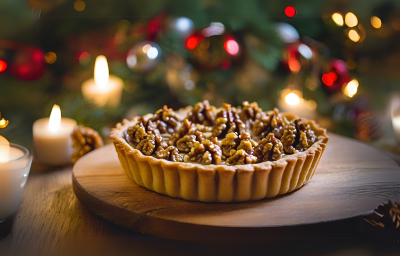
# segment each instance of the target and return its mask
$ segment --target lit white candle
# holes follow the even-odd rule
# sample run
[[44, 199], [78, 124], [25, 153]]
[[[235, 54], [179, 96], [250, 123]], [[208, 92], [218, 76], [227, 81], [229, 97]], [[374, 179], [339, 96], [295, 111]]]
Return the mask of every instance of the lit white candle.
[[50, 165], [60, 165], [67, 164], [72, 162], [72, 151], [73, 153], [71, 135], [74, 129], [77, 124], [76, 121], [69, 118], [61, 118], [61, 111], [58, 105], [54, 105], [50, 117], [37, 120], [33, 125], [33, 134], [35, 154], [35, 159], [42, 163]]
[[85, 99], [93, 102], [99, 106], [103, 106], [107, 104], [114, 107], [119, 105], [121, 100], [122, 93], [123, 87], [123, 81], [119, 78], [115, 76], [109, 75], [109, 72], [107, 60], [105, 56], [100, 55], [96, 59], [94, 73], [94, 79], [90, 79], [86, 81], [82, 84], [82, 93]]
[[285, 89], [283, 93], [282, 92], [282, 97], [278, 103], [278, 107], [281, 112], [288, 112], [297, 116], [306, 118], [313, 119], [316, 117], [316, 105], [315, 101], [312, 100], [308, 101], [303, 99], [300, 92], [295, 90], [293, 90]]
[[396, 116], [392, 116], [392, 124], [396, 137], [398, 143], [400, 143], [400, 115]]
[[0, 223], [17, 212], [23, 195], [23, 190], [30, 170], [31, 160], [28, 150], [21, 146], [14, 144], [10, 144], [4, 137], [0, 136]]

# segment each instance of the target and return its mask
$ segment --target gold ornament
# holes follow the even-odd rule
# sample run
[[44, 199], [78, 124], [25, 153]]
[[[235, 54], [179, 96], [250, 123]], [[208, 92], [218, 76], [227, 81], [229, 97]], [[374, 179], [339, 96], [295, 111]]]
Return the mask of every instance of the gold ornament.
[[76, 126], [71, 136], [73, 144], [74, 145], [72, 145], [75, 151], [73, 152], [72, 157], [73, 163], [74, 163], [81, 157], [91, 151], [100, 147], [104, 145], [103, 141], [101, 137], [98, 133], [98, 132], [88, 127]]

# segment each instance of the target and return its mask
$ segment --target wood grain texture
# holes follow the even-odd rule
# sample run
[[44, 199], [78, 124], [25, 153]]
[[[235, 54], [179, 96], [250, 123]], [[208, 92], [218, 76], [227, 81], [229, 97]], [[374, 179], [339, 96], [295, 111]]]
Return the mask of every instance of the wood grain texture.
[[115, 224], [141, 232], [176, 239], [219, 238], [256, 238], [273, 236], [273, 228], [330, 221], [349, 218], [370, 212], [378, 205], [387, 199], [398, 200], [400, 188], [400, 169], [394, 161], [375, 149], [357, 141], [336, 135], [330, 134], [330, 140], [313, 179], [301, 189], [284, 196], [255, 202], [226, 204], [193, 202], [173, 198], [153, 192], [139, 186], [128, 179], [119, 162], [113, 145], [108, 145], [85, 156], [73, 168], [73, 185], [76, 196], [91, 211]]

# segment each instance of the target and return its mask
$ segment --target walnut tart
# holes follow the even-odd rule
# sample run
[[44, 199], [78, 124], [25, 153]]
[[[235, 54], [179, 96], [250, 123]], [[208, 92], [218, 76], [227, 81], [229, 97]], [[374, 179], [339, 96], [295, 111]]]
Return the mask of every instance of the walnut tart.
[[324, 128], [317, 125], [315, 121], [297, 117], [289, 113], [280, 113], [278, 109], [264, 111], [255, 103], [243, 102], [242, 106], [235, 107], [225, 103], [220, 109], [210, 105], [207, 100], [191, 106], [175, 111], [165, 106], [154, 114], [148, 114], [142, 117], [136, 117], [129, 121], [125, 119], [112, 130], [111, 136], [121, 164], [129, 179], [141, 186], [161, 194], [192, 201], [215, 202], [239, 202], [259, 200], [266, 198], [271, 198], [291, 192], [304, 186], [313, 176], [329, 139]]

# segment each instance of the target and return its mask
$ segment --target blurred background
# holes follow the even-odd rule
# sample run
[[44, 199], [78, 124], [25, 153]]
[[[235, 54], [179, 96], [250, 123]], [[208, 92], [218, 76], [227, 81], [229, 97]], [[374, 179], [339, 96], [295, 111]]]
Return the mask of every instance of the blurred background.
[[[0, 133], [12, 142], [30, 147], [33, 121], [49, 116], [53, 105], [59, 104], [63, 116], [75, 119], [79, 124], [93, 128], [106, 138], [111, 128], [122, 119], [153, 112], [165, 104], [175, 109], [207, 99], [219, 108], [224, 101], [239, 106], [244, 100], [255, 101], [266, 111], [278, 106], [281, 111], [291, 111], [303, 116], [315, 119], [330, 131], [361, 140], [395, 155], [400, 154], [396, 142], [397, 93], [400, 89], [400, 2], [382, 0], [340, 0], [328, 1], [312, 0], [294, 1], [232, 0], [228, 1], [210, 0], [154, 0], [150, 1], [136, 0], [116, 1], [90, 0], [1, 0], [0, 7], [0, 105], [1, 117], [10, 122]], [[95, 102], [98, 96], [82, 91], [82, 84], [93, 78], [96, 58], [103, 54], [107, 59], [110, 76], [123, 81], [122, 98], [113, 103]], [[400, 116], [397, 124], [400, 132]]]

